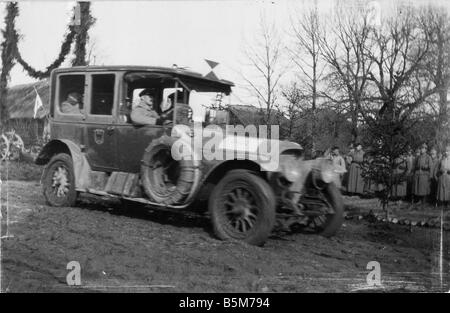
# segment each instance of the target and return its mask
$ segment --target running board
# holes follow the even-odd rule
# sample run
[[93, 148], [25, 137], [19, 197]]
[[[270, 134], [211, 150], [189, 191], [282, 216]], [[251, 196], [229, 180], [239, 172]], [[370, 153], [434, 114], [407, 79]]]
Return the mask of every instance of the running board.
[[181, 205], [170, 205], [162, 203], [156, 203], [144, 198], [140, 187], [139, 174], [135, 173], [117, 172], [112, 172], [109, 176], [103, 172], [92, 171], [90, 174], [90, 184], [89, 188], [83, 189], [77, 189], [77, 191], [108, 197], [119, 199], [123, 199], [144, 204], [162, 208], [177, 209], [182, 209], [188, 207], [191, 202]]
[[118, 199], [122, 199], [130, 201], [137, 202], [143, 204], [157, 207], [162, 208], [176, 209], [178, 210], [186, 208], [191, 204], [187, 203], [182, 205], [170, 205], [159, 203], [153, 202], [149, 200], [144, 198], [140, 198], [123, 196], [115, 194], [107, 193], [108, 192], [92, 189], [77, 189], [77, 191], [96, 195]]

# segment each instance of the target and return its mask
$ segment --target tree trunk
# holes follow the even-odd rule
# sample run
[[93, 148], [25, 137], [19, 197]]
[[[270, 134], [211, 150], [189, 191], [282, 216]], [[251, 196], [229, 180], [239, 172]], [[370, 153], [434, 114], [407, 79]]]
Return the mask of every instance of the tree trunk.
[[440, 150], [444, 150], [445, 141], [448, 139], [450, 128], [448, 124], [448, 107], [447, 109], [448, 103], [448, 96], [447, 98], [448, 86], [440, 89], [438, 93], [439, 99], [439, 111], [437, 124], [436, 135], [436, 143], [440, 149]]

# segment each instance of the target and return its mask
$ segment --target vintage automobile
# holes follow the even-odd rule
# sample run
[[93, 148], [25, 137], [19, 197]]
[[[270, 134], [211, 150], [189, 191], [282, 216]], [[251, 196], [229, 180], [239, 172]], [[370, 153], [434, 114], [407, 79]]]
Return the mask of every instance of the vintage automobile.
[[[49, 121], [51, 137], [35, 160], [36, 164], [45, 165], [42, 181], [44, 196], [50, 205], [58, 207], [74, 205], [80, 192], [118, 198], [128, 208], [136, 202], [167, 210], [196, 210], [210, 216], [215, 234], [221, 239], [242, 241], [256, 245], [262, 245], [274, 230], [299, 230], [330, 236], [337, 232], [343, 222], [343, 201], [335, 182], [339, 174], [328, 159], [304, 160], [302, 147], [296, 143], [278, 140], [277, 168], [268, 168], [258, 144], [270, 139], [258, 138], [255, 151], [251, 152], [263, 158], [239, 157], [223, 160], [195, 158], [176, 158], [172, 148], [176, 141], [192, 138], [192, 131], [173, 131], [183, 124], [188, 130], [193, 128], [193, 104], [197, 103], [196, 110], [206, 107], [212, 95], [230, 96], [232, 82], [181, 69], [141, 66], [88, 66], [53, 70], [51, 77], [51, 87]], [[155, 99], [154, 109], [161, 115], [156, 125], [139, 126], [132, 123], [130, 113], [141, 90], [149, 88], [154, 91]], [[203, 126], [214, 124], [221, 112], [214, 112], [203, 109]], [[63, 107], [69, 96], [78, 101], [72, 110], [67, 111]], [[231, 135], [239, 140], [248, 140], [248, 136]], [[224, 149], [233, 150], [235, 146], [226, 145]]]

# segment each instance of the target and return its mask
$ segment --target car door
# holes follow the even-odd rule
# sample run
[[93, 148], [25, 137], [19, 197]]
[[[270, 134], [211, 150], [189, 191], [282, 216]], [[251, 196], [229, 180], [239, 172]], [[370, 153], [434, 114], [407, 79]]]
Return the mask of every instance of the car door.
[[115, 111], [115, 105], [117, 97], [117, 85], [116, 74], [112, 73], [90, 73], [87, 78], [88, 84], [87, 104], [86, 131], [86, 151], [89, 162], [93, 170], [104, 171], [115, 171], [118, 169], [117, 158], [117, 143], [116, 124], [113, 114]]
[[131, 89], [124, 81], [120, 89], [123, 94], [119, 96], [120, 102], [118, 110], [117, 108], [118, 116], [116, 127], [117, 141], [117, 160], [120, 172], [136, 173], [140, 172], [141, 161], [145, 150], [154, 139], [159, 138], [165, 133], [170, 136], [171, 130], [171, 126], [155, 125], [134, 125], [131, 120], [130, 116], [132, 104], [126, 101], [133, 102], [133, 97], [137, 96], [142, 89], [147, 88], [153, 88], [158, 89], [159, 85], [151, 85], [136, 89]]

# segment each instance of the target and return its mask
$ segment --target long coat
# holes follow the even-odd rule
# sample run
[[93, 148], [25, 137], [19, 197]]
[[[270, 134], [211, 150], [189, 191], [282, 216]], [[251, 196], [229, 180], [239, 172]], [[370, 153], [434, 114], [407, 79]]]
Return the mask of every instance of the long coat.
[[413, 192], [413, 179], [415, 163], [415, 158], [413, 155], [409, 155], [406, 157], [407, 167], [407, 196], [411, 196]]
[[343, 174], [342, 181], [343, 189], [347, 191], [348, 185], [349, 171], [351, 163], [353, 159], [353, 157], [354, 151], [350, 151], [347, 155], [344, 156], [345, 163], [347, 171], [344, 175]]
[[363, 194], [364, 190], [364, 181], [361, 175], [362, 172], [360, 164], [364, 161], [364, 153], [361, 149], [361, 151], [355, 151], [352, 156], [352, 161], [350, 166], [349, 171], [347, 186], [347, 192], [354, 193]]
[[437, 158], [432, 158], [431, 156], [432, 166], [430, 170], [430, 195], [432, 198], [436, 198], [438, 180], [437, 173], [440, 162], [440, 160], [436, 157]]
[[131, 120], [134, 124], [141, 125], [156, 125], [159, 116], [157, 112], [154, 110], [142, 100], [140, 100], [137, 104], [133, 106], [131, 114]]
[[428, 154], [422, 154], [416, 159], [415, 164], [414, 180], [413, 187], [413, 194], [417, 196], [425, 196], [429, 195], [430, 191], [430, 187], [431, 171], [433, 166], [431, 158]]
[[[393, 197], [405, 197], [407, 194], [407, 181], [405, 178], [405, 180], [399, 183], [392, 186], [392, 190], [391, 192]], [[394, 174], [397, 175], [404, 175], [408, 173], [408, 162], [406, 158], [397, 158], [395, 161], [396, 166], [394, 170]]]
[[450, 156], [446, 156], [448, 157], [445, 157], [440, 161], [438, 171], [437, 170], [438, 178], [437, 194], [436, 196], [437, 200], [442, 201], [450, 201]]

